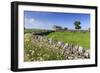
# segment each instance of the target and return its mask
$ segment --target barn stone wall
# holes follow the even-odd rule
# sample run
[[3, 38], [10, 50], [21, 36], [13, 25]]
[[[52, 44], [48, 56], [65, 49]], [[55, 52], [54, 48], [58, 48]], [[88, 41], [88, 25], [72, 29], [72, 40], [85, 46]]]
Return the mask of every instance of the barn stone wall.
[[90, 49], [83, 48], [82, 46], [76, 45], [71, 44], [62, 42], [63, 41], [58, 41], [51, 38], [47, 38], [46, 36], [34, 35], [34, 33], [32, 37], [34, 42], [34, 40], [38, 42], [43, 42], [45, 43], [43, 44], [48, 43], [48, 45], [52, 46], [50, 47], [54, 46], [58, 49], [63, 50], [60, 52], [62, 52], [65, 58], [65, 59], [69, 60], [78, 59], [86, 59], [90, 58]]

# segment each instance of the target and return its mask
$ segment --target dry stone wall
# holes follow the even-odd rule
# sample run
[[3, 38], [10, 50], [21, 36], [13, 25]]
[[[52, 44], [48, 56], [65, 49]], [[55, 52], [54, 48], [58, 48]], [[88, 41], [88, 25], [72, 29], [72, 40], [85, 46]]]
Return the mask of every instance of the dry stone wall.
[[[60, 52], [62, 52], [64, 57], [65, 57], [66, 60], [81, 59], [86, 59], [90, 58], [90, 49], [87, 49], [82, 47], [78, 45], [76, 45], [65, 43], [64, 42], [55, 40], [51, 38], [47, 38], [46, 36], [34, 35], [33, 33], [33, 36], [32, 36], [34, 40], [33, 41], [35, 40], [37, 42], [43, 42], [45, 43], [43, 44], [48, 43], [48, 45], [54, 48], [55, 47], [60, 50], [63, 50]], [[41, 45], [41, 44], [40, 43], [40, 45]]]

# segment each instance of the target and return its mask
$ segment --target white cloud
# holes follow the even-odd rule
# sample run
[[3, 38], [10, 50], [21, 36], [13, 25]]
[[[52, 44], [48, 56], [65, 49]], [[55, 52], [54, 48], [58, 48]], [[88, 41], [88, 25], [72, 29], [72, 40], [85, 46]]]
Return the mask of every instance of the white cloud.
[[45, 24], [43, 21], [37, 20], [34, 18], [27, 18], [26, 16], [25, 20], [25, 24], [24, 24], [26, 28], [39, 28], [43, 26], [43, 24]]
[[35, 19], [33, 18], [25, 18], [25, 25], [30, 25], [35, 22]]
[[30, 24], [31, 23], [35, 22], [35, 20], [36, 19], [32, 18], [30, 19], [29, 20]]
[[42, 29], [52, 29], [53, 24], [50, 24], [49, 22], [41, 20], [37, 20], [34, 18], [29, 18], [25, 17], [25, 19], [24, 24], [25, 28], [29, 28]]

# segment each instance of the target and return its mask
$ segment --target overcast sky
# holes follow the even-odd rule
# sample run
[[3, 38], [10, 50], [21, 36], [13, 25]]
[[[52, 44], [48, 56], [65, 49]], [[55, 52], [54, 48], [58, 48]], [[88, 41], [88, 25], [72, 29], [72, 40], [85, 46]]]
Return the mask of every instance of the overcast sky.
[[60, 13], [56, 12], [58, 13], [54, 12], [43, 12], [29, 11], [24, 11], [24, 24], [25, 28], [29, 28], [33, 29], [31, 28], [40, 29], [52, 29], [53, 24], [54, 25], [57, 25], [62, 27], [65, 28], [63, 27], [68, 27], [68, 29], [74, 29], [75, 28], [74, 23], [74, 22], [78, 20], [82, 23], [81, 24], [82, 29], [88, 29], [90, 25], [90, 14], [84, 14], [80, 13], [82, 14], [76, 13]]

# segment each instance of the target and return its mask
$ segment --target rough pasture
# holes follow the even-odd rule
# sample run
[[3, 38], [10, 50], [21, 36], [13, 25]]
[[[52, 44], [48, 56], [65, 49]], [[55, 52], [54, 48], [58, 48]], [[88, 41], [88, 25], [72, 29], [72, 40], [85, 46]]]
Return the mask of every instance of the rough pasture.
[[62, 41], [51, 38], [49, 38], [46, 36], [35, 35], [31, 33], [27, 33], [23, 36], [25, 37], [24, 40], [25, 38], [24, 45], [25, 49], [24, 56], [24, 61], [39, 61], [54, 60], [67, 60], [82, 59], [86, 59], [90, 58], [90, 56], [89, 49], [84, 48], [78, 45], [70, 44], [66, 43]]
[[48, 38], [52, 38], [56, 40], [63, 41], [63, 42], [72, 44], [77, 45], [77, 44], [85, 48], [90, 48], [90, 32], [70, 32], [64, 31], [66, 32], [57, 31], [59, 32], [54, 32], [47, 35]]

